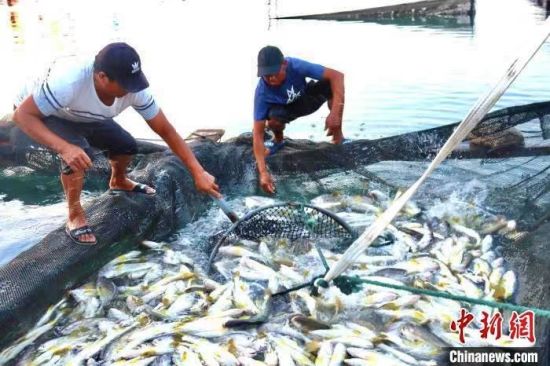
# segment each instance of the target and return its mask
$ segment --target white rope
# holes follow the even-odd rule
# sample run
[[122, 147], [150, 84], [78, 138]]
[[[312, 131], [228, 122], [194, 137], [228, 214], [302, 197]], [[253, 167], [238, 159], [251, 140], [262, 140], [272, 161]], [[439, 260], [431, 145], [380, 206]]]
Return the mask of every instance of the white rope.
[[390, 206], [348, 249], [339, 260], [324, 277], [324, 281], [330, 281], [344, 272], [353, 263], [355, 259], [362, 254], [390, 223], [426, 179], [470, 132], [489, 111], [532, 58], [548, 37], [550, 33], [550, 17], [543, 24], [540, 35], [536, 36], [536, 41], [524, 50], [511, 64], [497, 84], [485, 95], [479, 98], [464, 120], [459, 125], [436, 156], [422, 176], [403, 194], [396, 199]]

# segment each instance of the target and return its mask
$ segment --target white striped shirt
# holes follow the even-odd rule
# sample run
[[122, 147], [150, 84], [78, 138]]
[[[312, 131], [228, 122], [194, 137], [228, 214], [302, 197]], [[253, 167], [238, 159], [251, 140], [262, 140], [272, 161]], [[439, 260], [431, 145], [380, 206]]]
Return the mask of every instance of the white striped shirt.
[[74, 56], [68, 56], [57, 60], [40, 76], [34, 78], [26, 84], [17, 97], [15, 103], [16, 107], [31, 94], [39, 109], [44, 116], [56, 116], [73, 122], [95, 122], [110, 119], [118, 115], [130, 105], [146, 120], [150, 120], [158, 114], [159, 108], [148, 88], [137, 93], [129, 93], [121, 98], [116, 98], [113, 104], [109, 106], [105, 105], [99, 98], [94, 86], [93, 75], [93, 60], [82, 61]]

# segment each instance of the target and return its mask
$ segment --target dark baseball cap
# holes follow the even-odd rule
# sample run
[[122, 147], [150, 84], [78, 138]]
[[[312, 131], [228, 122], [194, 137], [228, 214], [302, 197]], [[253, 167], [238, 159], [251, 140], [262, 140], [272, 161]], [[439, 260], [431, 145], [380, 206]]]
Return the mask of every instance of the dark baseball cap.
[[258, 76], [261, 77], [261, 76], [277, 74], [279, 72], [280, 68], [284, 61], [284, 57], [280, 49], [274, 46], [266, 46], [261, 49], [258, 54]]
[[102, 71], [106, 73], [109, 78], [119, 83], [127, 92], [135, 93], [147, 88], [149, 84], [141, 69], [141, 61], [139, 56], [135, 49], [123, 42], [119, 42], [109, 44], [102, 49], [95, 57], [94, 66], [94, 71]]

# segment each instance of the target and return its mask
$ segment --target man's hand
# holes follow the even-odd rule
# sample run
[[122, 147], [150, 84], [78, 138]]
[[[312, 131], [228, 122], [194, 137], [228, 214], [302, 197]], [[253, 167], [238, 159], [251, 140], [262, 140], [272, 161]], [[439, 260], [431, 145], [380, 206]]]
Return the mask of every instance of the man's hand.
[[203, 193], [208, 194], [217, 198], [223, 198], [219, 190], [219, 186], [215, 183], [215, 179], [212, 175], [207, 172], [203, 170], [202, 172], [197, 174], [194, 178], [195, 186], [197, 190]]
[[339, 131], [341, 128], [341, 118], [338, 114], [331, 111], [327, 117], [325, 123], [325, 131], [327, 131], [327, 136], [333, 136], [335, 132]]
[[273, 181], [273, 179], [270, 173], [268, 172], [263, 172], [265, 173], [260, 173], [260, 185], [263, 190], [267, 193], [274, 194], [275, 192], [275, 185]]
[[74, 172], [83, 171], [92, 167], [93, 164], [90, 158], [84, 150], [78, 146], [71, 144], [67, 144], [64, 148], [60, 150], [60, 154], [62, 158], [65, 162]]
[[215, 182], [215, 178], [203, 169], [203, 168], [196, 158], [193, 152], [167, 119], [161, 109], [156, 116], [147, 121], [152, 130], [156, 132], [168, 145], [174, 153], [184, 164], [191, 173], [193, 177], [196, 189], [201, 192], [218, 198], [222, 197], [218, 186]]

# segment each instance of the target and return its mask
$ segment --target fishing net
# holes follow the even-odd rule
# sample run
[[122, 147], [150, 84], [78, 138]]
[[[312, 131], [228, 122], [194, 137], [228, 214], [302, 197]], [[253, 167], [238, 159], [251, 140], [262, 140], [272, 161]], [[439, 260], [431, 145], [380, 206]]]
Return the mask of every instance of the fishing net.
[[208, 269], [212, 270], [212, 265], [218, 255], [220, 247], [236, 243], [243, 239], [248, 240], [261, 240], [265, 238], [282, 238], [294, 241], [301, 239], [308, 239], [313, 240], [324, 239], [332, 243], [334, 247], [345, 248], [357, 237], [357, 233], [343, 220], [334, 214], [321, 208], [306, 204], [284, 203], [263, 207], [250, 212], [240, 219], [233, 225], [218, 239], [211, 252]]
[[[489, 209], [495, 213], [505, 213], [508, 218], [517, 220], [521, 231], [533, 231], [520, 245], [508, 247], [504, 254], [525, 284], [517, 300], [519, 304], [549, 307], [547, 294], [548, 272], [547, 245], [550, 228], [546, 221], [549, 204], [550, 178], [547, 140], [542, 139], [544, 122], [550, 115], [550, 102], [509, 108], [490, 113], [473, 132], [471, 140], [487, 137], [515, 126], [523, 133], [524, 143], [490, 144], [464, 142], [426, 185], [426, 189], [437, 193], [444, 184], [454, 184], [455, 188], [471, 177], [490, 182]], [[97, 219], [97, 232], [107, 240], [93, 252], [74, 247], [61, 228], [4, 269], [1, 287], [8, 289], [15, 287], [25, 290], [14, 293], [0, 310], [0, 327], [19, 333], [44, 309], [84, 275], [80, 273], [83, 264], [90, 263], [86, 276], [95, 271], [113, 255], [108, 252], [109, 244], [127, 235], [128, 228], [165, 228], [168, 232], [201, 214], [209, 201], [195, 192], [190, 178], [185, 180], [179, 174], [185, 171], [176, 158], [159, 153], [139, 160], [134, 171], [143, 171], [140, 181], [151, 182], [158, 189], [154, 208], [145, 198], [138, 197], [126, 200], [105, 194], [92, 204], [94, 212], [102, 212], [101, 220]], [[372, 141], [362, 140], [336, 147], [292, 141], [278, 154], [268, 159], [270, 168], [276, 176], [308, 174], [317, 182], [335, 171], [350, 171], [369, 175], [369, 183], [375, 177], [396, 187], [405, 187], [411, 182], [402, 177], [417, 178], [413, 165], [421, 166], [439, 149], [455, 128], [455, 124]], [[236, 241], [280, 237], [292, 242], [301, 239], [315, 241], [333, 237], [338, 245], [345, 246], [352, 236], [337, 220], [305, 205], [285, 206], [246, 215], [217, 241], [213, 257], [219, 249]], [[248, 137], [221, 144], [205, 143], [201, 151], [194, 149], [200, 161], [217, 179], [220, 185], [242, 195], [257, 187], [251, 142]], [[59, 171], [53, 162], [54, 156], [22, 154], [23, 159], [41, 169]], [[78, 252], [71, 257], [54, 256], [60, 260], [52, 267], [52, 245], [57, 244], [61, 253]], [[377, 163], [391, 160], [385, 175], [372, 168]], [[469, 176], [462, 173], [483, 167], [483, 172]], [[14, 281], [15, 272], [26, 281]], [[303, 180], [296, 190], [306, 191]], [[14, 336], [10, 334], [1, 336], [5, 342]], [[120, 199], [120, 207], [112, 204], [114, 198]], [[101, 261], [91, 263], [90, 254]], [[278, 184], [279, 192], [283, 192], [283, 184]], [[403, 169], [394, 161], [401, 161]], [[7, 153], [1, 157], [10, 158]]]
[[[503, 146], [490, 147], [486, 148], [486, 156], [481, 157], [479, 161], [480, 168], [489, 171], [484, 180], [490, 182], [496, 186], [490, 191], [489, 200], [494, 202], [494, 206], [498, 209], [506, 212], [517, 220], [520, 227], [524, 233], [535, 230], [550, 218], [550, 164], [550, 142], [546, 132], [547, 128], [545, 123], [550, 117], [550, 112], [544, 108], [535, 113], [521, 113], [496, 120], [492, 127], [485, 129], [486, 136], [497, 135], [513, 121], [523, 122], [515, 127], [513, 134], [508, 135], [507, 140], [503, 142]], [[521, 158], [513, 155], [513, 151], [525, 150], [525, 154]], [[519, 241], [525, 239], [525, 235], [518, 235], [512, 240]], [[510, 146], [506, 143], [511, 141], [515, 141]]]

